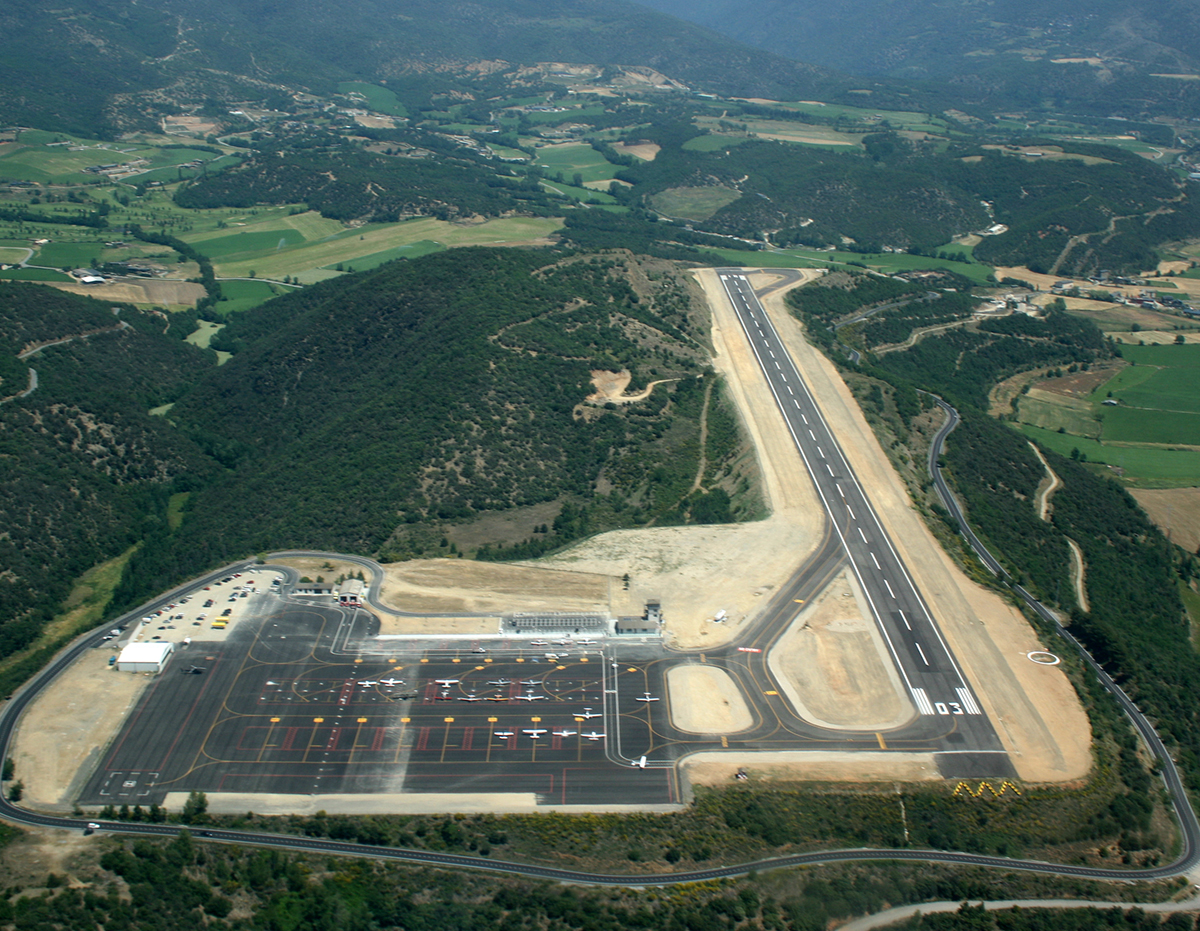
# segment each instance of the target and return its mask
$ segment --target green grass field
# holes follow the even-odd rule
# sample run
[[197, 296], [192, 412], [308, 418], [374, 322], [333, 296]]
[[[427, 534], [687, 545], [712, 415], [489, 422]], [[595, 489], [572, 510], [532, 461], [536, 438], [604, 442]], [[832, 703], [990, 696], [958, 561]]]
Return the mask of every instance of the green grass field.
[[[1101, 439], [1108, 443], [1116, 442], [1200, 446], [1200, 414], [1167, 410], [1155, 410], [1121, 407], [1105, 408]], [[1200, 484], [1200, 472], [1195, 479]]]
[[599, 153], [588, 144], [580, 143], [567, 143], [553, 146], [544, 146], [537, 150], [537, 159], [535, 163], [551, 173], [561, 172], [565, 179], [572, 180], [575, 173], [580, 174], [583, 182], [606, 180], [613, 178], [620, 167], [610, 163]]
[[1096, 418], [1093, 405], [1086, 400], [1057, 395], [1046, 397], [1031, 393], [1017, 398], [1018, 420], [1023, 423], [1053, 431], [1061, 428], [1071, 435], [1099, 439], [1102, 425]]
[[[208, 161], [215, 159], [211, 153], [189, 148], [176, 149], [136, 142], [102, 143], [91, 141], [80, 142], [76, 145], [49, 145], [64, 136], [23, 131], [20, 143], [0, 145], [0, 175], [15, 180], [62, 183], [94, 180], [99, 176], [82, 171], [87, 167], [99, 164], [124, 163], [139, 159], [148, 160], [147, 171], [128, 179], [127, 183], [133, 184], [149, 180], [174, 181], [176, 176], [175, 166], [197, 159]], [[210, 168], [229, 167], [239, 160], [233, 156], [224, 156], [221, 160], [212, 162]]]
[[12, 280], [41, 281], [72, 281], [70, 277], [63, 273], [49, 269], [33, 268], [12, 268], [0, 271], [0, 278]]
[[[339, 231], [280, 249], [270, 248], [257, 253], [214, 262], [218, 277], [248, 277], [251, 270], [260, 278], [280, 279], [287, 275], [299, 275], [306, 283], [336, 274], [331, 270], [339, 263], [361, 269], [360, 262], [380, 263], [404, 255], [411, 256], [445, 247], [472, 245], [489, 245], [541, 238], [560, 228], [562, 221], [551, 218], [511, 218], [492, 220], [481, 224], [463, 225], [426, 218], [348, 230], [334, 221], [318, 219], [297, 223], [296, 232], [325, 232], [331, 225]], [[246, 225], [244, 232], [269, 231], [277, 244], [286, 221], [301, 221], [306, 214], [293, 217], [268, 217]], [[205, 252], [208, 240], [220, 238], [212, 233], [201, 237], [187, 236], [201, 252]], [[607, 196], [579, 189], [581, 196]]]
[[720, 186], [708, 186], [706, 187], [687, 187], [673, 188], [654, 195], [651, 199], [652, 206], [661, 213], [674, 218], [699, 221], [707, 219], [723, 207], [739, 199], [741, 195], [738, 191]]
[[252, 308], [276, 296], [295, 289], [263, 281], [227, 280], [220, 283], [223, 297], [215, 306], [214, 310], [223, 315]]
[[31, 264], [73, 269], [90, 267], [99, 261], [101, 253], [105, 250], [103, 242], [77, 242], [55, 241], [40, 247], [35, 256], [30, 260]]
[[307, 240], [300, 232], [290, 227], [276, 230], [268, 230], [240, 231], [223, 236], [203, 240], [203, 253], [214, 262], [227, 261], [235, 261], [240, 258], [276, 252], [288, 247], [302, 244]]
[[391, 90], [380, 86], [363, 82], [339, 82], [338, 87], [339, 92], [344, 94], [353, 93], [361, 94], [366, 100], [366, 107], [374, 111], [398, 117], [408, 117], [408, 111]]
[[1200, 484], [1200, 451], [1102, 445], [1096, 440], [1059, 433], [1027, 425], [1022, 425], [1018, 428], [1026, 435], [1062, 455], [1069, 455], [1076, 448], [1092, 462], [1104, 463], [1121, 468], [1125, 474], [1123, 479], [1126, 483], [1149, 488], [1186, 487]]
[[[357, 257], [352, 262], [344, 263], [344, 270], [365, 271], [399, 258], [406, 258], [410, 259], [435, 252], [444, 251], [446, 247], [430, 240], [422, 240], [414, 243], [399, 246], [389, 249]], [[324, 266], [328, 270], [337, 270], [335, 266]]]

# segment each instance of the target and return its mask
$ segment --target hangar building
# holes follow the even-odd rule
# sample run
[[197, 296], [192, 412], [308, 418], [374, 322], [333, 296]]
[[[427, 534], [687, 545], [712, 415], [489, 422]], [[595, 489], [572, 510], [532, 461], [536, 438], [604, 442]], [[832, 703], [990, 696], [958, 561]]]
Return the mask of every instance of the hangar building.
[[127, 645], [121, 652], [117, 660], [116, 667], [118, 671], [158, 673], [162, 671], [170, 655], [174, 650], [174, 643], [157, 641], [156, 642], [134, 643]]

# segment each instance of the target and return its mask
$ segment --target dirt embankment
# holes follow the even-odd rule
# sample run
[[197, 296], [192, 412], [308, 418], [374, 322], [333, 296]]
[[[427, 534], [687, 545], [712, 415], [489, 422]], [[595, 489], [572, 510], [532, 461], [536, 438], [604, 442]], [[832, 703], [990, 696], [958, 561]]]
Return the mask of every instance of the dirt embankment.
[[997, 594], [972, 582], [942, 549], [913, 508], [904, 487], [833, 364], [805, 341], [800, 324], [789, 314], [783, 302], [786, 288], [768, 295], [764, 303], [890, 535], [900, 548], [910, 571], [969, 681], [975, 687], [1021, 778], [1033, 782], [1069, 781], [1085, 776], [1091, 768], [1090, 726], [1077, 695], [1060, 667], [1034, 665], [1025, 655], [1044, 648], [1025, 618]]
[[767, 662], [797, 714], [806, 721], [831, 727], [882, 731], [904, 724], [916, 714], [906, 694], [856, 579], [848, 570], [836, 577], [824, 591], [805, 606], [789, 628], [771, 649]]

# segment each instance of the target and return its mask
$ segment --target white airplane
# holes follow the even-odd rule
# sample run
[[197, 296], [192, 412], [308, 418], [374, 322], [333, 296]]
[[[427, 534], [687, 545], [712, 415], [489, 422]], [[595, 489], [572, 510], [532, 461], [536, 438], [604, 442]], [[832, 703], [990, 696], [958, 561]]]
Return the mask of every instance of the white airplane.
[[491, 680], [486, 684], [493, 686], [505, 686], [511, 684], [511, 680], [504, 678], [496, 680]]
[[577, 731], [566, 729], [556, 730], [553, 733], [554, 736], [559, 737], [568, 737], [576, 735]]
[[530, 642], [530, 646], [540, 646], [549, 645], [549, 641], [541, 640], [535, 640]]
[[461, 681], [458, 679], [438, 679], [434, 682], [445, 687], [449, 687], [451, 685], [459, 683]]
[[575, 717], [589, 720], [593, 718], [602, 717], [602, 713], [593, 712], [590, 707], [581, 712], [575, 714]]
[[514, 736], [513, 732], [509, 731], [498, 731], [494, 732], [494, 736], [501, 738], [510, 738]]
[[471, 702], [475, 702], [483, 700], [477, 697], [473, 692], [464, 697], [459, 698], [460, 701]]
[[603, 739], [606, 735], [602, 732], [594, 732], [584, 733], [583, 735], [586, 739], [593, 740], [598, 740]]
[[525, 686], [532, 686], [540, 684], [539, 680], [518, 680], [517, 684]]
[[645, 692], [643, 697], [639, 697], [634, 700], [645, 702], [651, 702], [661, 700], [656, 697], [652, 697], [649, 692]]
[[646, 767], [646, 756], [642, 755], [639, 760], [635, 761], [633, 765], [638, 768], [644, 770]]
[[540, 736], [546, 733], [546, 729], [536, 728], [529, 729], [523, 729], [522, 732], [529, 735], [534, 739], [536, 739]]
[[376, 686], [378, 683], [374, 680], [364, 680], [359, 683], [360, 686], [364, 688], [368, 688]]
[[545, 699], [548, 696], [537, 694], [529, 693], [522, 695], [513, 696], [514, 700], [520, 700], [533, 701]]
[[721, 623], [726, 620], [728, 615], [726, 610], [723, 609], [714, 616], [713, 621], [715, 623]]
[[390, 688], [400, 684], [404, 684], [405, 680], [390, 678], [379, 680], [380, 684]]
[[580, 645], [588, 645], [593, 644], [597, 641], [591, 638], [584, 638], [577, 641]]
[[265, 685], [272, 686], [277, 686], [278, 684], [277, 682], [268, 680]]

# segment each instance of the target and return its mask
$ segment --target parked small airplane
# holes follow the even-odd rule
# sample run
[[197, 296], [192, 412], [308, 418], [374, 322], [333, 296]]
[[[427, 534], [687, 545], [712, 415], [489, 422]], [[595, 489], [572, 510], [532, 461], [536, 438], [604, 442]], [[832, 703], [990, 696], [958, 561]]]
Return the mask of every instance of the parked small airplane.
[[642, 755], [639, 760], [635, 761], [633, 765], [638, 768], [644, 770], [646, 767], [646, 756]]
[[537, 694], [533, 694], [532, 691], [526, 694], [513, 696], [514, 700], [536, 701], [545, 699], [548, 696]]
[[593, 712], [589, 706], [582, 712], [575, 714], [575, 717], [581, 718], [587, 720], [603, 716], [602, 713]]
[[461, 681], [458, 679], [436, 679], [435, 682], [440, 685], [448, 687], [448, 686], [459, 683]]
[[541, 684], [539, 680], [518, 680], [517, 684], [524, 686], [532, 686]]
[[540, 646], [549, 645], [549, 641], [541, 640], [535, 640], [530, 642], [530, 646]]
[[713, 623], [721, 623], [725, 621], [728, 615], [726, 610], [722, 609], [721, 611], [717, 612], [713, 619]]
[[359, 683], [360, 687], [368, 688], [376, 686], [378, 682], [374, 680], [364, 680]]
[[508, 696], [495, 695], [493, 696], [488, 696], [487, 699], [488, 701], [499, 702], [503, 702], [508, 701]]
[[494, 736], [501, 738], [510, 738], [514, 736], [513, 732], [509, 731], [494, 731]]
[[584, 733], [582, 736], [590, 740], [598, 740], [603, 739], [606, 735], [602, 732], [597, 732], [593, 731], [593, 732]]
[[553, 730], [553, 736], [558, 737], [568, 737], [573, 736], [577, 734], [577, 732], [573, 730]]
[[483, 700], [477, 697], [474, 692], [468, 694], [466, 697], [461, 697], [457, 700], [468, 702], [475, 702]]
[[546, 733], [546, 729], [536, 728], [529, 729], [523, 729], [522, 732], [529, 735], [535, 739]]
[[645, 692], [643, 697], [639, 697], [635, 699], [643, 702], [651, 702], [661, 700], [656, 697], [652, 697], [649, 692]]
[[379, 680], [380, 684], [390, 688], [399, 685], [404, 684], [406, 680], [391, 678]]
[[496, 680], [491, 680], [486, 684], [493, 686], [505, 686], [511, 684], [511, 680], [504, 678]]

